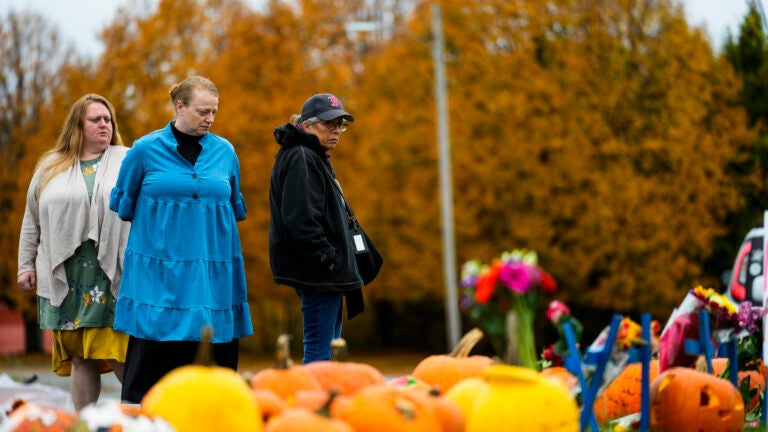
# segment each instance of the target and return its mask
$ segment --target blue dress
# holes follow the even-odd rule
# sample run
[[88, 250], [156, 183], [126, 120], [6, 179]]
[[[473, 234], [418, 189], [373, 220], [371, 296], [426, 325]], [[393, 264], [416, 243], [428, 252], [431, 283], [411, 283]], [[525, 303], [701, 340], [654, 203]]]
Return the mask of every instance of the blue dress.
[[246, 218], [246, 207], [240, 188], [239, 162], [233, 147], [227, 140], [211, 133], [205, 134], [200, 141], [202, 150], [194, 166], [177, 152], [177, 143], [169, 123], [165, 128], [146, 135], [136, 141], [125, 157], [110, 200], [110, 209], [117, 212], [121, 219], [133, 221], [125, 252], [122, 283], [116, 307], [114, 329], [139, 338], [160, 341], [200, 341], [202, 326], [212, 325], [214, 343], [226, 342], [253, 334], [247, 295], [245, 273], [237, 222]]

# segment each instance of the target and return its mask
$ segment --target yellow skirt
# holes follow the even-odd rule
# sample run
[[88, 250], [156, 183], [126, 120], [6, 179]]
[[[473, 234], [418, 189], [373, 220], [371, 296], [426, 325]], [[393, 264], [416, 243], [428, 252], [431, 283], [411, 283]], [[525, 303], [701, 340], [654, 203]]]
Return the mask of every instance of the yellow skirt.
[[123, 363], [125, 362], [129, 336], [123, 333], [115, 331], [111, 327], [93, 328], [87, 327], [74, 330], [52, 330], [53, 337], [52, 350], [52, 370], [59, 376], [71, 376], [72, 357], [80, 357], [86, 359], [99, 360], [100, 373], [110, 373], [113, 369], [108, 359]]

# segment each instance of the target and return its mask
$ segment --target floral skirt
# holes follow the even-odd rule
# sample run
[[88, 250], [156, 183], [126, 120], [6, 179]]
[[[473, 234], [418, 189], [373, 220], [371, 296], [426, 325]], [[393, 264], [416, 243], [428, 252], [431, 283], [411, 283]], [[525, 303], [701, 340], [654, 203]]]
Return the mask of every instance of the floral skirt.
[[127, 350], [129, 335], [122, 333], [107, 327], [103, 328], [81, 328], [74, 330], [54, 330], [52, 348], [52, 370], [59, 376], [71, 376], [72, 357], [80, 357], [86, 359], [99, 360], [99, 368], [101, 373], [106, 373], [114, 370], [108, 360], [112, 360], [124, 363]]
[[86, 240], [64, 264], [68, 282], [69, 292], [60, 306], [53, 306], [48, 298], [38, 297], [38, 316], [41, 329], [51, 329], [53, 334], [52, 355], [52, 369], [59, 376], [69, 376], [71, 372], [71, 359], [75, 357], [104, 360], [100, 366], [102, 373], [111, 371], [112, 367], [107, 360], [125, 361], [128, 341], [128, 335], [112, 330], [116, 300], [111, 291], [111, 282], [99, 266], [97, 249], [94, 240]]

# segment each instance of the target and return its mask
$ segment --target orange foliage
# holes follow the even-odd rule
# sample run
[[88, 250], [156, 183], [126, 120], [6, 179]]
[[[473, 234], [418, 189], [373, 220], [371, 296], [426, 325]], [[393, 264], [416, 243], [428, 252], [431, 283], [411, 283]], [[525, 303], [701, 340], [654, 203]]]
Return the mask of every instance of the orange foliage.
[[[729, 230], [727, 216], [742, 208], [741, 185], [763, 186], [759, 171], [734, 174], [727, 169], [735, 159], [744, 158], [756, 132], [750, 129], [739, 101], [740, 85], [728, 63], [717, 60], [702, 32], [688, 27], [682, 10], [667, 2], [602, 1], [591, 4], [567, 0], [553, 2], [493, 0], [482, 1], [442, 0], [449, 107], [454, 220], [458, 263], [475, 256], [486, 260], [511, 247], [533, 248], [561, 286], [562, 300], [577, 306], [627, 312], [640, 310], [663, 316], [676, 305], [693, 279], [707, 285], [706, 259], [715, 251], [717, 239]], [[444, 285], [433, 70], [430, 1], [409, 8], [371, 9], [364, 2], [270, 1], [258, 12], [239, 0], [160, 0], [154, 9], [124, 7], [100, 33], [105, 49], [99, 59], [74, 61], [59, 70], [57, 87], [39, 115], [46, 127], [21, 135], [37, 155], [54, 140], [70, 102], [89, 90], [112, 100], [126, 143], [165, 125], [172, 117], [168, 85], [190, 74], [208, 75], [221, 90], [220, 109], [212, 131], [229, 139], [238, 150], [248, 214], [240, 228], [256, 334], [262, 345], [280, 329], [300, 327], [298, 303], [292, 290], [274, 286], [267, 256], [269, 173], [276, 150], [271, 131], [298, 111], [307, 95], [324, 90], [336, 93], [357, 119], [333, 153], [333, 163], [356, 214], [386, 259], [382, 274], [364, 294], [369, 302], [388, 301], [396, 305], [444, 296]], [[2, 166], [20, 168], [8, 176], [15, 181], [0, 191], [1, 214], [14, 214], [0, 226], [2, 253], [0, 296], [25, 305], [34, 318], [34, 299], [20, 293], [12, 280], [24, 193], [34, 162], [2, 154]], [[382, 32], [347, 32], [350, 21], [375, 21], [391, 15], [391, 25]], [[373, 334], [375, 326], [362, 325], [352, 331]], [[6, 111], [23, 108], [1, 100]]]

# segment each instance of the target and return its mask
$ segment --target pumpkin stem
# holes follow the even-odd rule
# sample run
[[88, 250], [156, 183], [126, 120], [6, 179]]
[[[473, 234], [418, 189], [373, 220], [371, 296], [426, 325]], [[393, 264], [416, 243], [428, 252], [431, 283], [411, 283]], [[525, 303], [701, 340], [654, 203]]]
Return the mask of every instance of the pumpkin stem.
[[290, 341], [291, 337], [288, 333], [279, 335], [277, 340], [276, 357], [276, 364], [275, 369], [288, 369], [293, 366], [293, 360], [291, 359], [290, 346]]
[[481, 340], [483, 336], [483, 332], [478, 328], [474, 328], [466, 333], [457, 343], [453, 350], [448, 356], [459, 358], [464, 358], [469, 356], [469, 354], [476, 344]]
[[324, 405], [315, 411], [318, 415], [328, 418], [333, 418], [331, 414], [331, 406], [333, 402], [339, 394], [339, 388], [332, 388], [329, 392], [329, 396]]
[[331, 345], [331, 360], [342, 362], [346, 361], [348, 357], [348, 347], [346, 341], [342, 338], [337, 338], [332, 340]]
[[416, 409], [414, 406], [413, 402], [403, 397], [397, 396], [395, 402], [395, 409], [404, 419], [409, 420], [413, 420], [416, 416]]
[[214, 364], [212, 354], [212, 339], [213, 329], [209, 324], [202, 327], [201, 335], [201, 339], [198, 345], [198, 348], [195, 359], [194, 364], [205, 366], [211, 366]]
[[702, 355], [701, 355], [697, 357], [694, 367], [694, 369], [700, 372], [708, 373], [708, 367], [706, 362], [706, 358]]

